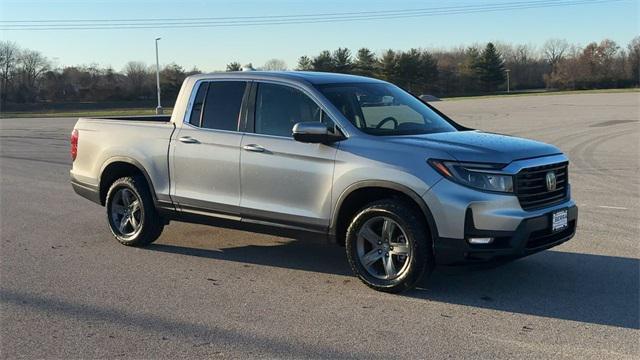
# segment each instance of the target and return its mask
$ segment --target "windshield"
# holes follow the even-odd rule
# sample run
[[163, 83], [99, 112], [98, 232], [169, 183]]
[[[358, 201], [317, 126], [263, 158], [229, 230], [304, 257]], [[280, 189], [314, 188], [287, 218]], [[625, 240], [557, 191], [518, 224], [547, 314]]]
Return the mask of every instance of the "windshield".
[[320, 92], [353, 124], [363, 132], [374, 135], [400, 135], [423, 134], [457, 131], [452, 125], [419, 100], [394, 85], [382, 83], [346, 83], [342, 84], [332, 84], [316, 85]]

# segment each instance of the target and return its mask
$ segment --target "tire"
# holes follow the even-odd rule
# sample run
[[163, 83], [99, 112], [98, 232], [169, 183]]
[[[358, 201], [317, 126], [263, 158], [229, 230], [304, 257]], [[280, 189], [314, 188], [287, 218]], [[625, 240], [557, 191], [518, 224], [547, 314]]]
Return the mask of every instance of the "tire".
[[434, 266], [433, 246], [428, 227], [424, 218], [418, 210], [402, 201], [395, 199], [386, 199], [369, 203], [357, 213], [347, 230], [346, 239], [346, 252], [349, 263], [356, 276], [364, 283], [375, 290], [392, 293], [398, 293], [413, 288], [422, 277], [431, 273]]
[[112, 183], [107, 194], [106, 201], [107, 218], [110, 229], [113, 235], [121, 244], [129, 246], [143, 246], [153, 243], [160, 235], [164, 227], [164, 223], [155, 208], [151, 193], [145, 179], [141, 176], [122, 177]]

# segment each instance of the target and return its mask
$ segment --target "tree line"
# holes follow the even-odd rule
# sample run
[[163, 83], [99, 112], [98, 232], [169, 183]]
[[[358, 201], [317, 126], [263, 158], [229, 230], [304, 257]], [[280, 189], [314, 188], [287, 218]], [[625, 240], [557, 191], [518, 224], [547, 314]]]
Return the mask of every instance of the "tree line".
[[[539, 48], [532, 45], [515, 45], [500, 43], [490, 43], [444, 50], [432, 49], [387, 50], [377, 53], [365, 47], [353, 52], [347, 48], [339, 48], [333, 51], [325, 50], [314, 56], [302, 55], [293, 71], [325, 71], [370, 76], [393, 82], [418, 95], [426, 93], [438, 96], [450, 96], [492, 93], [505, 90], [546, 89], [589, 89], [640, 86], [640, 35], [624, 47], [607, 39], [580, 47], [559, 39], [548, 40]], [[38, 51], [20, 48], [17, 44], [0, 40], [0, 97], [2, 109], [13, 104], [120, 101], [134, 101], [151, 102], [155, 97], [155, 67], [141, 62], [129, 62], [119, 72], [112, 68], [93, 65], [54, 67], [49, 59]], [[173, 62], [163, 67], [160, 73], [161, 91], [164, 103], [168, 105], [174, 102], [184, 77], [201, 72], [198, 68], [187, 70]], [[287, 70], [288, 66], [282, 59], [271, 59], [256, 70]], [[242, 65], [238, 62], [227, 64], [226, 71], [255, 70], [252, 64]]]
[[451, 96], [490, 93], [507, 90], [552, 89], [562, 90], [631, 87], [640, 85], [640, 36], [633, 39], [625, 48], [608, 39], [591, 43], [584, 47], [569, 44], [566, 40], [556, 39], [547, 40], [539, 50], [533, 45], [515, 45], [490, 42], [483, 46], [478, 45], [444, 50], [411, 49], [407, 51], [385, 50], [379, 56], [366, 48], [362, 48], [353, 54], [348, 48], [338, 48], [332, 52], [326, 50], [313, 57], [303, 56], [299, 57], [296, 71], [327, 71], [377, 77], [397, 84], [416, 94], [430, 93], [439, 96]]

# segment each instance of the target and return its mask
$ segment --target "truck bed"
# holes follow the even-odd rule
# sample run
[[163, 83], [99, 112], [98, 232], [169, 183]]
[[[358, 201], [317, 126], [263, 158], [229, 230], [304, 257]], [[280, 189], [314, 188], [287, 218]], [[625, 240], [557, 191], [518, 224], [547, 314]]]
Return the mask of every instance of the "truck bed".
[[149, 178], [154, 179], [152, 185], [156, 193], [161, 196], [169, 193], [169, 176], [167, 159], [171, 136], [174, 130], [170, 115], [153, 115], [145, 116], [81, 117], [74, 127], [78, 134], [77, 157], [73, 163], [72, 173], [75, 180], [88, 186], [95, 187], [99, 186], [100, 175], [106, 166], [114, 162], [122, 162], [136, 165], [147, 172]]

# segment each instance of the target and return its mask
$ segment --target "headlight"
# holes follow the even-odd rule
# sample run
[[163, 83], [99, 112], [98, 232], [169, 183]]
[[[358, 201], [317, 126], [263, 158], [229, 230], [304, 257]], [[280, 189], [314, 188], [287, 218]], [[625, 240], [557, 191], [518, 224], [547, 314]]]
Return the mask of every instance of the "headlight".
[[443, 176], [451, 180], [466, 186], [481, 190], [499, 192], [513, 193], [513, 176], [500, 173], [498, 172], [505, 165], [499, 164], [471, 163], [463, 163], [459, 162], [430, 159], [428, 163]]

